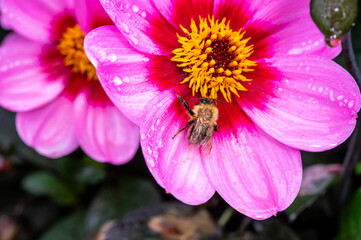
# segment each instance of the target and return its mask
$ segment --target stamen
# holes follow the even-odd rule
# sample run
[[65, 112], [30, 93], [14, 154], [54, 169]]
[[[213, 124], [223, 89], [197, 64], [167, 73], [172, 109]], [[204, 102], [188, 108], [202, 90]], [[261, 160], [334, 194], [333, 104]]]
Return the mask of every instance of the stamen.
[[[63, 35], [62, 38], [57, 46], [60, 52], [64, 57], [64, 62], [66, 66], [72, 67], [72, 72], [77, 73], [84, 74], [88, 80], [98, 80], [94, 66], [90, 62], [86, 55], [83, 47], [85, 35], [81, 30], [79, 25], [75, 25], [74, 27], [68, 28]], [[178, 49], [183, 51], [182, 48]]]
[[238, 32], [230, 29], [230, 22], [224, 18], [220, 21], [209, 16], [208, 18], [199, 18], [199, 25], [197, 26], [194, 20], [191, 21], [190, 30], [180, 26], [187, 37], [182, 37], [178, 34], [178, 41], [183, 46], [172, 51], [176, 55], [171, 59], [179, 64], [176, 65], [182, 68], [186, 75], [181, 84], [187, 83], [192, 90], [193, 95], [199, 92], [202, 96], [217, 99], [219, 91], [228, 103], [231, 101], [231, 92], [239, 98], [239, 91], [248, 91], [240, 82], [252, 81], [241, 73], [254, 71], [253, 67], [258, 64], [254, 61], [248, 59], [253, 52], [253, 45], [247, 45], [249, 39], [243, 39], [244, 33], [241, 28]]

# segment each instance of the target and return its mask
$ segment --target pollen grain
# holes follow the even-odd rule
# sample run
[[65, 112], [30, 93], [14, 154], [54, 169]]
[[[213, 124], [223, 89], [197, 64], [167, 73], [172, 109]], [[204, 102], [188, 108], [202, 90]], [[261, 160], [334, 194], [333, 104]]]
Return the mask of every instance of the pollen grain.
[[98, 80], [96, 73], [96, 71], [94, 67], [88, 59], [86, 55], [83, 47], [85, 35], [82, 31], [79, 25], [75, 25], [74, 27], [70, 27], [66, 30], [57, 46], [60, 52], [64, 57], [64, 61], [65, 65], [71, 67], [73, 72], [76, 73], [84, 74], [88, 80]]
[[256, 62], [248, 59], [253, 52], [253, 45], [247, 45], [250, 38], [244, 38], [245, 32], [241, 29], [237, 31], [230, 30], [230, 21], [226, 22], [226, 18], [223, 18], [220, 22], [212, 17], [200, 18], [198, 27], [194, 20], [191, 21], [190, 30], [180, 26], [183, 31], [186, 35], [186, 37], [178, 35], [178, 41], [182, 46], [172, 51], [176, 55], [171, 59], [179, 64], [176, 65], [182, 68], [187, 75], [181, 83], [182, 84], [187, 83], [192, 90], [192, 94], [199, 93], [204, 97], [216, 99], [220, 91], [227, 102], [231, 102], [231, 92], [239, 97], [238, 91], [248, 91], [241, 83], [252, 80], [246, 77], [242, 74], [246, 72], [255, 71], [252, 67], [256, 66]]

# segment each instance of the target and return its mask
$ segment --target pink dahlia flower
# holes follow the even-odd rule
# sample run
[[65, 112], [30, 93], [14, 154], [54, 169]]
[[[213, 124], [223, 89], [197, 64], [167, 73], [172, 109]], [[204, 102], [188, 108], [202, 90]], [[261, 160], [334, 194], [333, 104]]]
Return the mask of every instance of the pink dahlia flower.
[[97, 27], [112, 23], [97, 0], [56, 0], [52, 1], [42, 0], [1, 0], [1, 21], [8, 28], [12, 28], [15, 32], [5, 38], [0, 49], [0, 106], [13, 111], [18, 112], [16, 118], [16, 126], [19, 134], [23, 141], [43, 155], [54, 158], [63, 156], [73, 151], [80, 145], [87, 154], [98, 161], [119, 164], [127, 162], [134, 156], [139, 144], [139, 128], [124, 116], [109, 99], [103, 90], [97, 78], [94, 68], [85, 55], [83, 44], [85, 33]]
[[[340, 48], [330, 49], [324, 43], [323, 36], [312, 22], [309, 12], [309, 0], [292, 1], [286, 0], [201, 0], [101, 0], [102, 5], [116, 25], [97, 28], [88, 34], [85, 40], [85, 48], [90, 60], [96, 67], [100, 81], [108, 95], [119, 108], [136, 123], [140, 125], [141, 145], [148, 167], [158, 183], [178, 199], [189, 204], [200, 204], [206, 202], [216, 191], [234, 208], [244, 214], [256, 219], [265, 219], [288, 207], [295, 198], [300, 187], [302, 171], [300, 150], [321, 151], [332, 148], [343, 142], [353, 131], [361, 101], [358, 86], [348, 72], [330, 60], [340, 52]], [[197, 105], [191, 118], [174, 92], [194, 106], [193, 98], [212, 98], [229, 103], [211, 103], [214, 111], [206, 114], [198, 110], [202, 104]], [[197, 130], [201, 141], [206, 135], [204, 130], [211, 127], [199, 124], [210, 119], [220, 127], [206, 143], [194, 141], [189, 135]], [[193, 121], [188, 129], [173, 137], [188, 121]], [[213, 139], [213, 148], [209, 147]]]

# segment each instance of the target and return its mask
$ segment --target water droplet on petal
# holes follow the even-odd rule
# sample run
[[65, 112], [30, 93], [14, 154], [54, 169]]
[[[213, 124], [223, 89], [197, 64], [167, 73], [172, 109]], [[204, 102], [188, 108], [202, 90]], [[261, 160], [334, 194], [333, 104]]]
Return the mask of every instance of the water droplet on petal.
[[133, 5], [132, 8], [133, 12], [137, 13], [139, 11], [139, 7], [137, 5]]
[[114, 62], [117, 60], [117, 56], [114, 54], [112, 53], [108, 55], [108, 57], [109, 61], [113, 63]]
[[123, 23], [122, 25], [122, 29], [127, 33], [129, 33], [129, 28], [127, 24]]
[[154, 160], [152, 158], [148, 158], [147, 161], [149, 165], [149, 166], [153, 168], [155, 165]]
[[100, 62], [104, 62], [104, 61], [106, 58], [106, 52], [102, 50], [100, 51], [99, 52], [99, 60]]
[[137, 45], [139, 42], [139, 40], [133, 35], [129, 35], [130, 40], [135, 44], [133, 45]]
[[152, 151], [150, 147], [148, 146], [147, 150], [149, 154], [152, 154]]
[[129, 83], [130, 82], [130, 78], [128, 77], [124, 77], [123, 80], [124, 82]]
[[113, 79], [114, 84], [117, 86], [121, 85], [122, 84], [122, 80], [117, 76], [116, 75]]

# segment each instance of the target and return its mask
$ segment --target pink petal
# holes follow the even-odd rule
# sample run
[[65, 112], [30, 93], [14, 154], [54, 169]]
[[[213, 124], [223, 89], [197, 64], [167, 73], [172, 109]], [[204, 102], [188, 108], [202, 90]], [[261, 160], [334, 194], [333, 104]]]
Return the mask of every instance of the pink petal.
[[85, 38], [84, 43], [84, 48], [88, 58], [96, 68], [99, 63], [110, 64], [116, 64], [124, 62], [131, 62], [141, 59], [144, 55], [135, 50], [128, 42], [119, 31], [116, 26], [102, 26], [88, 33]]
[[333, 178], [338, 175], [342, 172], [342, 164], [315, 164], [308, 167], [304, 169], [304, 172], [301, 187], [299, 192], [299, 196], [303, 196], [312, 195], [319, 193], [325, 189]]
[[[270, 75], [260, 69], [259, 76], [252, 81], [253, 88], [249, 91], [253, 97], [246, 93], [238, 100], [240, 105], [253, 121], [269, 134], [286, 145], [308, 151], [321, 151], [329, 149], [338, 145], [347, 139], [355, 127], [357, 115], [361, 102], [359, 88], [350, 74], [335, 63], [325, 58], [306, 56], [291, 56], [287, 57], [267, 59], [267, 64], [280, 72], [278, 78]], [[266, 82], [267, 87], [257, 86], [260, 82]]]
[[[312, 54], [329, 58], [334, 58], [341, 52], [341, 46], [334, 48], [330, 48], [325, 44], [324, 37], [313, 22], [310, 15], [309, 0], [292, 1], [286, 0], [244, 1], [230, 0], [215, 0], [214, 11], [215, 18], [221, 19], [226, 16], [231, 22], [231, 26], [235, 31], [242, 27], [246, 33], [246, 37], [251, 37], [250, 44], [254, 44], [255, 52], [261, 52], [263, 57], [267, 54], [268, 58], [273, 55], [294, 54]], [[272, 44], [272, 49], [267, 48]]]
[[244, 27], [249, 20], [255, 13], [259, 9], [264, 6], [257, 6], [262, 2], [267, 2], [268, 0], [263, 1], [257, 0], [248, 1], [230, 0], [214, 0], [213, 13], [216, 19], [223, 20], [221, 19], [226, 18], [230, 23], [230, 27], [234, 30], [238, 30]]
[[[118, 108], [130, 119], [135, 123], [139, 124], [143, 110], [146, 105], [158, 92], [176, 85], [180, 82], [179, 69], [166, 57], [161, 57], [145, 55], [133, 49], [114, 26], [106, 26], [94, 30], [88, 34], [85, 40], [85, 49], [88, 57], [97, 68], [97, 73], [100, 81], [105, 91]], [[100, 47], [98, 41], [103, 41]]]
[[16, 34], [9, 34], [0, 48], [0, 105], [3, 107], [13, 111], [26, 111], [34, 109], [43, 105], [49, 102], [58, 96], [64, 89], [69, 79], [70, 71], [64, 67], [63, 59], [59, 54], [56, 48], [51, 45], [44, 45], [27, 40]]
[[2, 28], [7, 30], [11, 30], [11, 22], [8, 18], [8, 15], [6, 14], [1, 13], [1, 6], [3, 5], [2, 1], [4, 0], [0, 0], [0, 24]]
[[99, 27], [103, 25], [112, 25], [113, 23], [103, 8], [99, 1], [100, 0], [78, 0], [74, 2], [75, 6], [74, 8], [77, 21], [77, 22], [85, 33], [87, 33], [93, 29], [97, 27]]
[[149, 1], [145, 0], [100, 0], [104, 8], [112, 20], [132, 46], [141, 52], [159, 55], [167, 55], [178, 46], [178, 41], [175, 29], [167, 22], [162, 17]]
[[41, 154], [51, 158], [58, 158], [73, 152], [78, 146], [78, 142], [76, 138], [73, 110], [73, 105], [74, 97], [81, 87], [81, 83], [74, 80], [59, 97], [47, 105], [41, 108], [28, 112], [18, 113], [16, 119], [16, 125], [18, 133], [23, 141], [28, 145], [32, 147]]
[[219, 132], [214, 132], [213, 147], [211, 151], [208, 155], [202, 156], [202, 161], [207, 173], [209, 179], [216, 190], [228, 204], [245, 215], [255, 219], [263, 219], [268, 218], [287, 208], [293, 201], [296, 197], [301, 184], [302, 176], [302, 168], [301, 157], [299, 151], [288, 147], [277, 141], [253, 125], [240, 108], [233, 105], [224, 106], [220, 104]]
[[80, 145], [85, 152], [94, 159], [101, 162], [106, 162], [114, 164], [124, 164], [133, 158], [139, 146], [139, 128], [128, 120], [114, 105], [105, 94], [99, 83], [95, 82], [84, 88], [82, 90], [77, 97], [75, 103], [75, 120], [76, 132]]
[[[187, 123], [188, 118], [184, 109], [180, 101], [175, 96], [173, 92], [169, 91], [161, 94], [152, 100], [147, 106], [143, 120], [141, 124], [141, 144], [144, 156], [149, 169], [159, 184], [178, 199], [188, 204], [198, 204], [206, 202], [214, 193], [214, 189], [209, 182], [202, 165], [198, 148], [193, 148], [188, 145], [187, 135], [186, 131], [182, 132], [173, 139], [172, 136]], [[178, 116], [177, 112], [180, 108], [184, 116]]]
[[198, 21], [200, 16], [204, 18], [212, 15], [213, 9], [213, 0], [152, 0], [153, 3], [157, 8], [162, 15], [168, 22], [172, 24], [174, 28], [180, 29], [180, 25], [186, 28], [190, 28], [191, 19]]
[[2, 0], [0, 8], [2, 14], [6, 20], [16, 32], [30, 39], [42, 42], [49, 42], [54, 41], [54, 22], [55, 18], [63, 13], [68, 7], [69, 1], [59, 0], [47, 1], [49, 0], [33, 0], [29, 1], [17, 0]]

